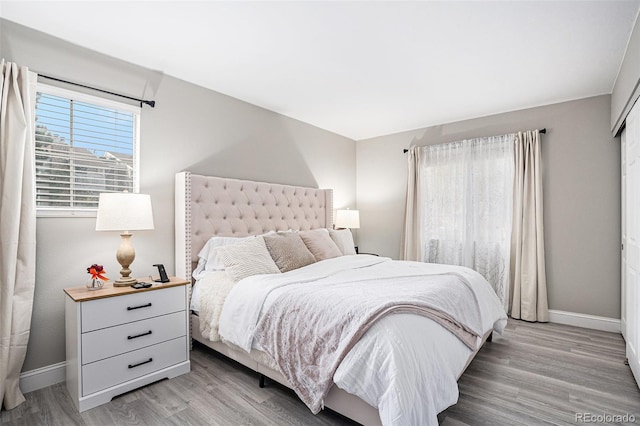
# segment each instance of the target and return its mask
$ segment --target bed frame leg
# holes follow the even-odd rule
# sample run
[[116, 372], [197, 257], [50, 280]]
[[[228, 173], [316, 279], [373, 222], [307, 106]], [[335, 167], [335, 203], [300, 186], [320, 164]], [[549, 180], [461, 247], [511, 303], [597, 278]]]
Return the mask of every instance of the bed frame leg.
[[493, 332], [491, 332], [488, 337], [486, 341], [488, 342], [492, 342]]
[[260, 388], [264, 388], [265, 386], [265, 376], [262, 374], [260, 374], [259, 377], [259, 386]]

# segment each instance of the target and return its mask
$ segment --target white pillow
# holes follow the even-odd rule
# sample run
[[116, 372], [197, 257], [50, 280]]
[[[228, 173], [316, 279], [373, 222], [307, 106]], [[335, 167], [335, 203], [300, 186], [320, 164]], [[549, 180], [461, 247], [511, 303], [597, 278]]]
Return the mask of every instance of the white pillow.
[[242, 279], [253, 275], [264, 274], [280, 273], [279, 268], [271, 257], [266, 245], [263, 237], [259, 236], [248, 241], [243, 242], [239, 244], [225, 246], [214, 249], [224, 265], [226, 273], [236, 282]]
[[218, 236], [210, 238], [198, 254], [199, 259], [196, 267], [192, 274], [193, 278], [197, 280], [202, 278], [205, 274], [205, 272], [217, 271], [221, 271], [225, 270], [223, 262], [218, 258], [217, 253], [214, 249], [220, 247], [238, 244], [249, 240], [255, 238], [255, 236], [239, 237], [216, 237]]
[[355, 245], [353, 239], [352, 232], [348, 229], [342, 229], [338, 230], [330, 229], [329, 232], [331, 238], [339, 248], [343, 255], [355, 255]]

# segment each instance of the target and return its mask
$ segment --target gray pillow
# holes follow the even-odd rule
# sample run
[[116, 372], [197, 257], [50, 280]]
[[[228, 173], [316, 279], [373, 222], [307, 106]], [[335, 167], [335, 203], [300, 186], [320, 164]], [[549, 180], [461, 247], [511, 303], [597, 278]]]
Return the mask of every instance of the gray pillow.
[[340, 249], [331, 238], [327, 229], [322, 228], [308, 231], [301, 231], [299, 234], [306, 246], [313, 255], [317, 261], [338, 257], [343, 255]]
[[298, 234], [291, 232], [286, 232], [273, 235], [264, 236], [264, 240], [271, 257], [281, 272], [287, 272], [310, 264], [316, 261], [314, 255], [309, 251], [301, 238]]

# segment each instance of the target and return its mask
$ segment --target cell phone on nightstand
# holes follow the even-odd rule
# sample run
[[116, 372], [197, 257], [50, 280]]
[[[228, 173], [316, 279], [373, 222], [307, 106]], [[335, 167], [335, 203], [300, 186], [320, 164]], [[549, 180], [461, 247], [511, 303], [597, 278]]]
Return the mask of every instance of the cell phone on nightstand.
[[158, 268], [158, 272], [160, 278], [153, 281], [158, 282], [165, 283], [170, 281], [167, 275], [165, 268], [163, 264], [154, 264], [153, 266]]

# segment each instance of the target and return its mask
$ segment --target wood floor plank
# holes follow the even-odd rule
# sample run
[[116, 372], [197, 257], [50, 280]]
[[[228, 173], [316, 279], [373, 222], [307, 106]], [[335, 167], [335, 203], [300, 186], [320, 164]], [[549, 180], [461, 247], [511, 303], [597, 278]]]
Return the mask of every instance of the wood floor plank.
[[[438, 415], [439, 424], [449, 426], [478, 425], [576, 425], [576, 415], [580, 413], [618, 415], [631, 414], [640, 424], [640, 392], [628, 366], [624, 365], [625, 343], [619, 334], [554, 324], [541, 324], [509, 320], [504, 336], [497, 336], [484, 346], [459, 380], [459, 402]], [[192, 371], [185, 375], [155, 383], [114, 398], [111, 402], [80, 414], [76, 412], [63, 384], [59, 384], [27, 394], [25, 403], [13, 410], [0, 412], [0, 426], [26, 425], [96, 425], [144, 426], [149, 425], [311, 425], [326, 426], [355, 424], [339, 415], [326, 410], [315, 417], [292, 391], [272, 382], [262, 389], [258, 387], [258, 377], [256, 373], [199, 345], [195, 345], [191, 355]]]

